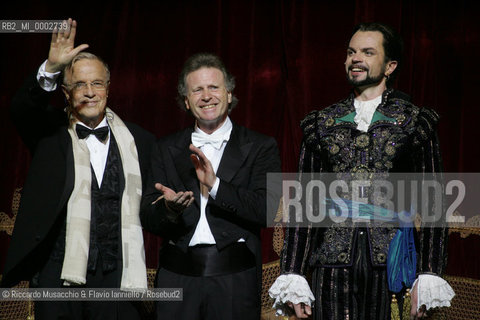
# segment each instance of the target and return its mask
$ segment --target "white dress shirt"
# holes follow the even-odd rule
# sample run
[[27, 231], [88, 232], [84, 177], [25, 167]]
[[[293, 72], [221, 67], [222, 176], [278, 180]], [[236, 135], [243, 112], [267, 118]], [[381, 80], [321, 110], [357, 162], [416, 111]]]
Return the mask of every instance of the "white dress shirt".
[[[209, 196], [215, 199], [220, 182], [219, 178], [217, 177], [214, 185], [209, 192], [207, 187], [200, 184], [201, 195], [200, 200], [200, 218], [197, 224], [195, 231], [189, 244], [189, 246], [194, 246], [198, 244], [214, 244], [216, 243], [207, 220], [205, 212]], [[226, 145], [230, 137], [233, 126], [231, 121], [228, 116], [223, 125], [210, 135], [204, 132], [197, 126], [195, 126], [195, 133], [207, 140], [209, 136], [215, 135], [216, 136], [223, 136], [223, 141], [218, 149], [214, 146], [208, 143], [200, 145], [194, 142], [193, 144], [200, 148], [207, 158], [211, 163], [215, 173], [216, 173]]]
[[[97, 139], [95, 135], [90, 135], [85, 139], [90, 155], [90, 162], [95, 174], [98, 184], [99, 189], [102, 182], [107, 159], [108, 155], [109, 148], [110, 130], [106, 139], [102, 142]], [[108, 126], [105, 116], [104, 119], [93, 129], [97, 129], [103, 127]], [[90, 129], [92, 129], [78, 120], [77, 124], [84, 126]]]

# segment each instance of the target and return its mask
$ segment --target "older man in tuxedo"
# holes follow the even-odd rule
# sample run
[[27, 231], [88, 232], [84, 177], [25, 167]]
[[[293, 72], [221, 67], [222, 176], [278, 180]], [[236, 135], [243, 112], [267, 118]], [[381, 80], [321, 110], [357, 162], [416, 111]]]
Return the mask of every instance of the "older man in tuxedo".
[[[87, 48], [86, 44], [74, 47], [76, 21], [68, 19], [68, 28], [54, 31], [48, 58], [35, 73], [29, 77], [12, 102], [12, 116], [22, 138], [32, 152], [33, 158], [24, 187], [18, 215], [4, 270], [3, 286], [13, 285], [22, 280], [31, 280], [30, 285], [45, 288], [77, 287], [88, 288], [120, 288], [126, 290], [147, 289], [147, 284], [143, 238], [139, 215], [143, 182], [142, 177], [149, 168], [151, 147], [154, 143], [154, 136], [137, 126], [123, 121], [107, 106], [110, 78], [108, 66], [97, 56], [81, 51]], [[134, 303], [118, 301], [36, 301], [34, 319], [140, 319], [140, 314]], [[63, 72], [62, 88], [68, 104], [65, 111], [47, 104]]]

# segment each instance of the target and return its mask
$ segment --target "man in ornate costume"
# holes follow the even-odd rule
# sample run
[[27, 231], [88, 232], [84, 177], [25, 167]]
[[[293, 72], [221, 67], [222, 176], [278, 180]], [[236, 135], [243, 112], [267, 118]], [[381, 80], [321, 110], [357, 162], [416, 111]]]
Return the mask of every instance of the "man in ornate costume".
[[[386, 25], [375, 23], [363, 23], [355, 28], [347, 50], [345, 67], [348, 80], [354, 89], [349, 97], [320, 111], [314, 110], [300, 123], [304, 134], [300, 155], [299, 172], [350, 173], [363, 172], [375, 174], [396, 172], [435, 173], [441, 171], [441, 160], [437, 136], [435, 131], [438, 115], [432, 110], [413, 105], [405, 94], [388, 87], [399, 67], [403, 43], [397, 33]], [[390, 243], [398, 228], [379, 228], [372, 224], [367, 224], [360, 227], [344, 227], [332, 226], [328, 228], [292, 227], [287, 230], [281, 261], [282, 274], [270, 289], [271, 296], [275, 298], [277, 309], [285, 304], [291, 307], [299, 318], [305, 318], [314, 313], [314, 319], [390, 319], [390, 302], [391, 296], [387, 282], [387, 256]], [[428, 273], [440, 276], [444, 271], [446, 264], [447, 227], [423, 227], [416, 235], [417, 273]], [[412, 315], [415, 319], [424, 316], [425, 305], [429, 307], [429, 303], [417, 298], [417, 284], [412, 289]], [[303, 276], [312, 271], [312, 292]]]

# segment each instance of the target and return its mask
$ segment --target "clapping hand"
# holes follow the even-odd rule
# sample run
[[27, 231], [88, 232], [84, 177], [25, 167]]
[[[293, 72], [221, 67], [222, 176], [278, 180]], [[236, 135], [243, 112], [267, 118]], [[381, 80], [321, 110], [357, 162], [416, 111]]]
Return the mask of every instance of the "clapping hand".
[[213, 168], [211, 163], [200, 149], [191, 144], [189, 148], [193, 153], [190, 157], [192, 162], [194, 165], [196, 171], [197, 177], [201, 184], [205, 185], [209, 190], [211, 190], [216, 180], [216, 176]]
[[163, 193], [163, 195], [157, 198], [152, 204], [153, 204], [160, 200], [164, 198], [166, 206], [169, 210], [176, 213], [180, 213], [187, 208], [193, 203], [194, 199], [193, 192], [191, 191], [180, 192], [176, 192], [169, 188], [159, 183], [155, 183], [155, 188]]

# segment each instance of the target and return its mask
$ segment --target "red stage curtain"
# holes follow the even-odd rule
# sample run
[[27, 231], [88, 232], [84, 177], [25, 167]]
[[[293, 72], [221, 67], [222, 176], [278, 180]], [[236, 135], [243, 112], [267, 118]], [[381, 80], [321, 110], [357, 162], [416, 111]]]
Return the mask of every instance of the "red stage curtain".
[[[295, 171], [301, 138], [299, 122], [311, 109], [324, 107], [346, 96], [350, 89], [345, 80], [343, 64], [350, 32], [355, 24], [364, 21], [383, 21], [398, 29], [405, 40], [405, 58], [396, 87], [411, 95], [415, 104], [433, 107], [441, 116], [439, 132], [446, 171], [479, 172], [478, 159], [480, 154], [478, 145], [479, 131], [475, 131], [480, 115], [480, 109], [474, 96], [479, 84], [477, 61], [480, 45], [479, 5], [475, 1], [459, 0], [445, 3], [433, 0], [417, 1], [342, 1], [255, 1], [251, 0], [231, 1], [159, 1], [155, 3], [137, 1], [69, 2], [42, 4], [20, 0], [1, 3], [1, 19], [61, 19], [73, 16], [78, 22], [77, 44], [88, 43], [90, 51], [104, 58], [110, 64], [112, 76], [109, 106], [125, 119], [137, 123], [158, 136], [162, 136], [192, 124], [192, 119], [175, 105], [177, 77], [184, 60], [193, 53], [206, 51], [218, 54], [236, 77], [237, 86], [234, 92], [241, 102], [231, 115], [233, 121], [276, 138], [280, 148], [284, 171]], [[28, 73], [37, 68], [47, 56], [50, 34], [11, 34], [1, 33], [0, 38], [0, 165], [0, 211], [11, 215], [11, 200], [14, 189], [23, 185], [30, 157], [9, 119], [8, 108], [12, 96]], [[156, 265], [157, 239], [147, 235], [146, 247], [150, 268]], [[271, 248], [271, 228], [264, 232], [264, 262], [278, 258]], [[3, 232], [0, 236], [0, 272], [3, 265], [9, 239]], [[456, 257], [448, 269], [454, 271], [461, 258]], [[467, 244], [477, 253], [478, 241]], [[65, 103], [59, 93], [56, 103], [61, 107]]]

